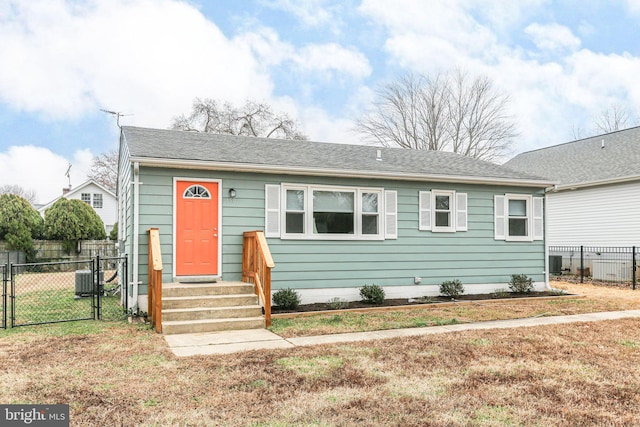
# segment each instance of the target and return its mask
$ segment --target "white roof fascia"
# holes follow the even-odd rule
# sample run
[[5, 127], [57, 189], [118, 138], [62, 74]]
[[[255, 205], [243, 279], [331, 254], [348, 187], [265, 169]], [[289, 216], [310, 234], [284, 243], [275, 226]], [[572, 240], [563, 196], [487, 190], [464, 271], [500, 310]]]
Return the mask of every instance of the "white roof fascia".
[[338, 170], [316, 168], [312, 169], [300, 167], [292, 167], [248, 164], [244, 163], [231, 163], [194, 160], [182, 160], [142, 157], [130, 157], [132, 163], [137, 161], [142, 166], [165, 167], [172, 167], [194, 169], [221, 170], [225, 171], [299, 175], [342, 177], [349, 178], [386, 179], [416, 181], [428, 181], [452, 183], [502, 185], [526, 187], [548, 187], [556, 183], [552, 181], [542, 180], [522, 180], [496, 177], [485, 177], [418, 174], [395, 172], [381, 172]]
[[599, 186], [616, 184], [625, 183], [636, 181], [640, 181], [640, 176], [636, 175], [630, 176], [615, 178], [604, 180], [592, 181], [579, 183], [558, 185], [556, 187], [553, 191], [569, 191], [584, 188]]

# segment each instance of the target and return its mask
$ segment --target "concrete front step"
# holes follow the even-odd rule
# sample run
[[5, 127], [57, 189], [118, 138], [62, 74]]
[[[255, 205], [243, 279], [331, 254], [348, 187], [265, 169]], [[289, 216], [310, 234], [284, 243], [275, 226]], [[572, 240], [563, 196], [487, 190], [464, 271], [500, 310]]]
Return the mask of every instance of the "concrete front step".
[[258, 296], [254, 294], [239, 294], [237, 295], [205, 295], [193, 296], [171, 297], [165, 297], [163, 294], [163, 309], [175, 309], [201, 307], [229, 307], [253, 305], [258, 305]]
[[229, 319], [214, 319], [190, 321], [191, 320], [169, 321], [163, 321], [162, 324], [163, 333], [168, 335], [173, 334], [192, 333], [222, 331], [265, 328], [265, 321], [263, 317], [247, 317], [249, 318]]
[[163, 309], [163, 321], [205, 320], [212, 319], [231, 319], [257, 317], [262, 316], [262, 307], [258, 305], [249, 305], [245, 306], [223, 307], [199, 307], [191, 308], [169, 309]]
[[164, 284], [162, 288], [162, 293], [163, 299], [167, 297], [181, 297], [192, 296], [215, 295], [226, 295], [249, 294], [254, 294], [254, 285], [241, 282], [220, 282], [218, 283], [209, 283], [205, 284], [195, 283], [178, 283]]

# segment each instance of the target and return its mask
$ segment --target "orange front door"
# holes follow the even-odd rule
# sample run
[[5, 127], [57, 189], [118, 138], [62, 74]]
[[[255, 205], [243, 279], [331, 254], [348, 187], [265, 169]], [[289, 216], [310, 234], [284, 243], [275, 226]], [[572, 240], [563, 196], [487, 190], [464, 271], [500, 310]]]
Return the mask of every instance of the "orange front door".
[[219, 240], [218, 187], [218, 182], [176, 181], [176, 276], [209, 275], [218, 275]]

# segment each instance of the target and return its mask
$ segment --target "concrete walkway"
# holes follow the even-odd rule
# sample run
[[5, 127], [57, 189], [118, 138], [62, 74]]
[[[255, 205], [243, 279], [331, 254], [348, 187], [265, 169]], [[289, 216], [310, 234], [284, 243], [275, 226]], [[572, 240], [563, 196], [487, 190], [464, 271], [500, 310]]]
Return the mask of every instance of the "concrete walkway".
[[606, 312], [573, 315], [504, 320], [451, 325], [350, 333], [292, 338], [285, 339], [265, 329], [186, 334], [165, 335], [165, 339], [174, 354], [181, 357], [200, 355], [225, 354], [260, 349], [275, 349], [324, 344], [331, 344], [425, 335], [438, 334], [470, 330], [497, 329], [560, 324], [629, 318], [640, 318], [640, 310], [630, 310], [626, 311]]

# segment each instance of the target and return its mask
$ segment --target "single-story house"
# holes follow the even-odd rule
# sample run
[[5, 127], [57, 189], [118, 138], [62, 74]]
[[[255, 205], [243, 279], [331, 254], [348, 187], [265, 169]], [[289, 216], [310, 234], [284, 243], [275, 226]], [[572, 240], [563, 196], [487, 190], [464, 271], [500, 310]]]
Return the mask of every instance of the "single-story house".
[[536, 289], [543, 290], [547, 284], [543, 215], [545, 190], [554, 183], [538, 176], [452, 153], [317, 142], [270, 139], [124, 126], [121, 130], [118, 193], [120, 249], [130, 257], [130, 306], [146, 311], [148, 248], [147, 230], [156, 227], [159, 231], [165, 284], [195, 278], [235, 281], [241, 280], [243, 232], [263, 229], [275, 264], [272, 274], [272, 289], [294, 288], [305, 302], [325, 302], [334, 297], [358, 301], [360, 287], [366, 284], [382, 285], [388, 298], [438, 295], [441, 282], [457, 279], [463, 283], [467, 293], [483, 293], [506, 288], [511, 274], [525, 274], [533, 278]]
[[548, 246], [595, 246], [618, 247], [640, 245], [640, 222], [637, 215], [640, 210], [640, 126], [628, 129], [604, 134], [519, 154], [504, 165], [512, 170], [539, 175], [558, 183], [547, 193], [546, 214], [547, 232], [546, 237]]
[[64, 188], [62, 195], [37, 209], [43, 218], [47, 209], [51, 207], [58, 200], [63, 197], [70, 200], [77, 199], [85, 202], [94, 209], [103, 222], [108, 237], [117, 220], [117, 199], [114, 193], [102, 185], [91, 179], [74, 188]]

